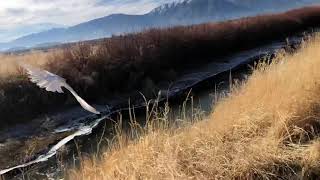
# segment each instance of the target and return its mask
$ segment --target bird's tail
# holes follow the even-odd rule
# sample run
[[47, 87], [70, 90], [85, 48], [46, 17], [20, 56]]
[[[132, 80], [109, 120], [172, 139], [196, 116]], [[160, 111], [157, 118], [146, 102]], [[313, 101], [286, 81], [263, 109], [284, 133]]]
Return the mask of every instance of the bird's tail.
[[95, 114], [101, 114], [101, 113], [91, 106], [76, 93], [73, 89], [73, 88], [68, 85], [65, 85], [65, 88], [69, 90], [76, 99], [84, 109]]

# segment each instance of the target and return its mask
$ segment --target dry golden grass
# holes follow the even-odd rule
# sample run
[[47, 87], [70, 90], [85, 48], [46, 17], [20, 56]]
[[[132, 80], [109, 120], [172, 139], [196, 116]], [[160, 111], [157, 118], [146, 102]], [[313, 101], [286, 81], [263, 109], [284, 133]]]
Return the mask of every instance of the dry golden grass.
[[29, 64], [40, 66], [44, 66], [47, 62], [48, 64], [49, 56], [52, 56], [53, 53], [57, 51], [53, 50], [49, 53], [47, 53], [39, 51], [33, 51], [28, 53], [17, 55], [2, 55], [0, 54], [1, 63], [0, 70], [0, 78], [3, 79], [7, 77], [13, 76], [18, 74], [21, 73], [20, 70], [17, 65], [17, 61], [23, 61], [28, 63]]
[[319, 120], [320, 116], [320, 36], [318, 35], [305, 45], [296, 54], [290, 55], [280, 53], [274, 62], [269, 65], [261, 63], [245, 83], [234, 88], [228, 97], [221, 100], [216, 106], [211, 116], [204, 120], [195, 124], [177, 129], [167, 128], [154, 129], [134, 140], [122, 140], [127, 139], [123, 133], [118, 135], [119, 141], [104, 153], [101, 162], [92, 157], [83, 161], [79, 169], [69, 172], [69, 179], [203, 179], [275, 179], [279, 178], [286, 179], [316, 179], [320, 174], [320, 124]]

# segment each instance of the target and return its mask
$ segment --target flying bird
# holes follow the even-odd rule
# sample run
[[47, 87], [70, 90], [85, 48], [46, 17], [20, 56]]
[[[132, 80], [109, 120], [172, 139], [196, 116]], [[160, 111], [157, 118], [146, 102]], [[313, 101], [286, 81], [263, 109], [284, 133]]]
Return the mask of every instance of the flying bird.
[[26, 70], [29, 76], [31, 82], [35, 83], [35, 84], [41, 88], [45, 89], [45, 90], [50, 92], [65, 93], [62, 89], [63, 87], [70, 91], [72, 94], [84, 109], [92, 113], [96, 114], [100, 114], [101, 113], [91, 106], [84, 100], [79, 96], [71, 86], [67, 84], [65, 79], [59, 76], [48, 71], [39, 69], [23, 63], [19, 63], [20, 66]]

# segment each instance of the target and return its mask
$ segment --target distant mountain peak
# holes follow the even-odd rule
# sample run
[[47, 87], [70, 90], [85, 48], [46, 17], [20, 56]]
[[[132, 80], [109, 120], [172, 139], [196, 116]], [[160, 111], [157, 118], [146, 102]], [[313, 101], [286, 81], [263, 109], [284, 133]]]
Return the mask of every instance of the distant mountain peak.
[[171, 9], [184, 4], [187, 4], [193, 1], [194, 0], [177, 0], [175, 1], [170, 3], [166, 3], [154, 9], [149, 13], [151, 14], [155, 14], [159, 15], [163, 14], [169, 10], [167, 9]]

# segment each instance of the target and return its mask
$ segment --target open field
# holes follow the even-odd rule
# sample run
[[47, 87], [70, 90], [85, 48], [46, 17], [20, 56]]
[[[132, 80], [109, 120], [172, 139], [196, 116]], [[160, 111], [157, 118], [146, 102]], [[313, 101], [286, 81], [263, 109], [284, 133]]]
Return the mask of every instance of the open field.
[[0, 114], [2, 121], [0, 128], [17, 123], [27, 121], [40, 114], [54, 110], [60, 105], [70, 106], [76, 103], [67, 95], [58, 95], [45, 92], [29, 82], [22, 70], [14, 65], [14, 60], [23, 60], [32, 64], [36, 64], [67, 79], [68, 83], [78, 91], [80, 95], [92, 102], [105, 104], [105, 98], [119, 96], [124, 93], [141, 90], [144, 94], [152, 96], [152, 91], [157, 92], [157, 84], [163, 80], [173, 81], [181, 70], [189, 66], [205, 63], [215, 58], [253, 47], [275, 39], [280, 39], [309, 28], [319, 26], [320, 7], [308, 7], [279, 14], [274, 14], [245, 18], [224, 22], [203, 24], [184, 27], [176, 27], [164, 29], [152, 29], [139, 33], [123, 35], [101, 40], [66, 45], [61, 49], [52, 49], [47, 52], [32, 52], [20, 55], [2, 55], [0, 73]]
[[[79, 170], [69, 171], [69, 179], [198, 179], [296, 179], [315, 179], [320, 176], [320, 143], [319, 139], [320, 73], [318, 69], [320, 65], [320, 33], [306, 43], [302, 47], [296, 54], [279, 53], [271, 64], [263, 62], [257, 65], [252, 75], [242, 84], [235, 84], [231, 93], [225, 98], [221, 99], [209, 117], [202, 121], [176, 129], [169, 126], [151, 126], [143, 131], [138, 128], [134, 128], [133, 133], [123, 134], [119, 133], [116, 142], [106, 150], [101, 160], [94, 158], [84, 158]], [[167, 116], [157, 116], [153, 123], [162, 122]], [[140, 137], [136, 139], [138, 132], [142, 132]]]

